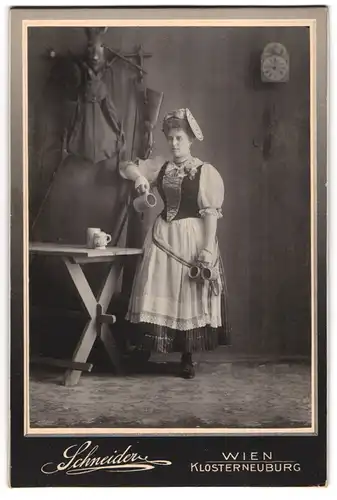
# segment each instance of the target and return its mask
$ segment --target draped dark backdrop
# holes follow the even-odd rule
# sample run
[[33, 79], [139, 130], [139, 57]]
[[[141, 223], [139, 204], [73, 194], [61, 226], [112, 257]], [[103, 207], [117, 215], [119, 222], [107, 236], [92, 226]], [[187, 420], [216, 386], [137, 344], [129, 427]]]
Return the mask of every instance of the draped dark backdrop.
[[[165, 93], [159, 121], [167, 111], [180, 107], [189, 107], [203, 129], [205, 141], [194, 146], [193, 154], [215, 165], [223, 177], [225, 185], [224, 217], [219, 223], [219, 239], [227, 276], [230, 316], [233, 332], [232, 351], [245, 354], [310, 356], [310, 141], [309, 32], [307, 28], [110, 28], [103, 39], [113, 49], [131, 52], [139, 43], [153, 56], [145, 61], [148, 86]], [[31, 28], [29, 34], [29, 156], [30, 220], [34, 219], [50, 181], [52, 173], [60, 162], [61, 151], [56, 147], [53, 135], [57, 105], [52, 95], [48, 98], [49, 108], [42, 97], [50, 69], [50, 62], [44, 56], [49, 47], [63, 55], [68, 51], [81, 54], [86, 48], [85, 32], [80, 28]], [[114, 65], [113, 83], [114, 99], [125, 127], [128, 147], [127, 154], [131, 156], [135, 108], [131, 80], [137, 75], [122, 62]], [[259, 74], [259, 58], [265, 44], [272, 41], [282, 42], [287, 48], [290, 56], [290, 81], [279, 85], [261, 84]], [[76, 211], [78, 192], [81, 188], [81, 165], [77, 165], [71, 181], [74, 188], [73, 198], [67, 198], [67, 217], [52, 219], [50, 213], [36, 230], [35, 239], [54, 238], [57, 230], [68, 238], [81, 238], [73, 232], [74, 218], [82, 219]], [[111, 196], [116, 196], [111, 171], [105, 169], [100, 177], [96, 166], [92, 165], [93, 190], [87, 196], [94, 196], [98, 182], [105, 194], [99, 201], [100, 207], [108, 206], [105, 218], [97, 224], [112, 233], [119, 223], [111, 212]], [[35, 279], [44, 268], [47, 272], [50, 297], [67, 296], [67, 277], [61, 270], [36, 260]], [[50, 342], [55, 350], [55, 337], [71, 347], [72, 341], [65, 328], [58, 327], [52, 336], [53, 325], [38, 323], [44, 332], [44, 347]], [[129, 228], [133, 238], [132, 244], [141, 244], [144, 234], [155, 214], [151, 213], [142, 223], [132, 220]], [[156, 129], [154, 155], [168, 153], [159, 122]], [[41, 291], [40, 296], [45, 294], [46, 283], [41, 283]], [[34, 342], [34, 328], [30, 334]]]

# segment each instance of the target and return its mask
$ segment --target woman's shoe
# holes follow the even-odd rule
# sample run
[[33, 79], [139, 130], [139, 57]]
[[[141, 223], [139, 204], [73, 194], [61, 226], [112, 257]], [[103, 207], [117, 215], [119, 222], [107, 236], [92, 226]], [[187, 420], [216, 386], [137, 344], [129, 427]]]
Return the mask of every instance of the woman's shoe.
[[181, 377], [187, 379], [191, 379], [195, 377], [195, 369], [193, 365], [192, 358], [193, 357], [189, 354], [185, 354], [185, 352], [182, 356], [181, 360], [180, 373]]

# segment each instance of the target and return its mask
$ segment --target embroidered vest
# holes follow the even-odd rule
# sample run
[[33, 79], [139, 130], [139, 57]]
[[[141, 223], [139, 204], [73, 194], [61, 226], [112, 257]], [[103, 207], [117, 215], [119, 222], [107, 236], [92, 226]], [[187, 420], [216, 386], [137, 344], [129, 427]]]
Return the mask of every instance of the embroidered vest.
[[200, 218], [198, 202], [199, 184], [202, 165], [197, 168], [195, 175], [192, 179], [187, 175], [180, 177], [176, 175], [166, 174], [168, 163], [165, 163], [159, 173], [157, 180], [157, 189], [164, 202], [164, 208], [161, 215], [166, 222], [187, 218]]

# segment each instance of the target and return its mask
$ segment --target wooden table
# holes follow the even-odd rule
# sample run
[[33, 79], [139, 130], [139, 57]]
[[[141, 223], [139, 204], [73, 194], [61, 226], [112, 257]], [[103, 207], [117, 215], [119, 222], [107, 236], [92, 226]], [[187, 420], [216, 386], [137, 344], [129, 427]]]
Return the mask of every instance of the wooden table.
[[[126, 257], [134, 255], [138, 256], [144, 252], [140, 249], [132, 248], [108, 247], [104, 249], [91, 249], [77, 245], [72, 246], [59, 244], [31, 242], [29, 246], [30, 254], [36, 254], [54, 256], [59, 256], [65, 265], [89, 318], [74, 352], [71, 361], [62, 361], [61, 365], [67, 367], [64, 380], [65, 385], [76, 385], [80, 378], [82, 371], [90, 371], [93, 366], [86, 363], [97, 336], [101, 339], [112, 363], [118, 373], [121, 369], [120, 357], [112, 335], [107, 324], [112, 324], [116, 321], [116, 317], [106, 313], [113, 295]], [[111, 263], [97, 300], [86, 278], [81, 266], [87, 264], [100, 263], [107, 262]]]

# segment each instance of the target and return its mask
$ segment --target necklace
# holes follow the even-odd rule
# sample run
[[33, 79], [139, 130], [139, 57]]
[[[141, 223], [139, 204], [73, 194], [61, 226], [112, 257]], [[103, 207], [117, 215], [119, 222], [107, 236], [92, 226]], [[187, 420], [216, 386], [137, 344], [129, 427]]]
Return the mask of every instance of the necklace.
[[179, 167], [181, 167], [187, 163], [188, 162], [192, 160], [192, 158], [193, 157], [189, 156], [183, 159], [179, 161], [180, 160], [173, 160], [175, 164]]

